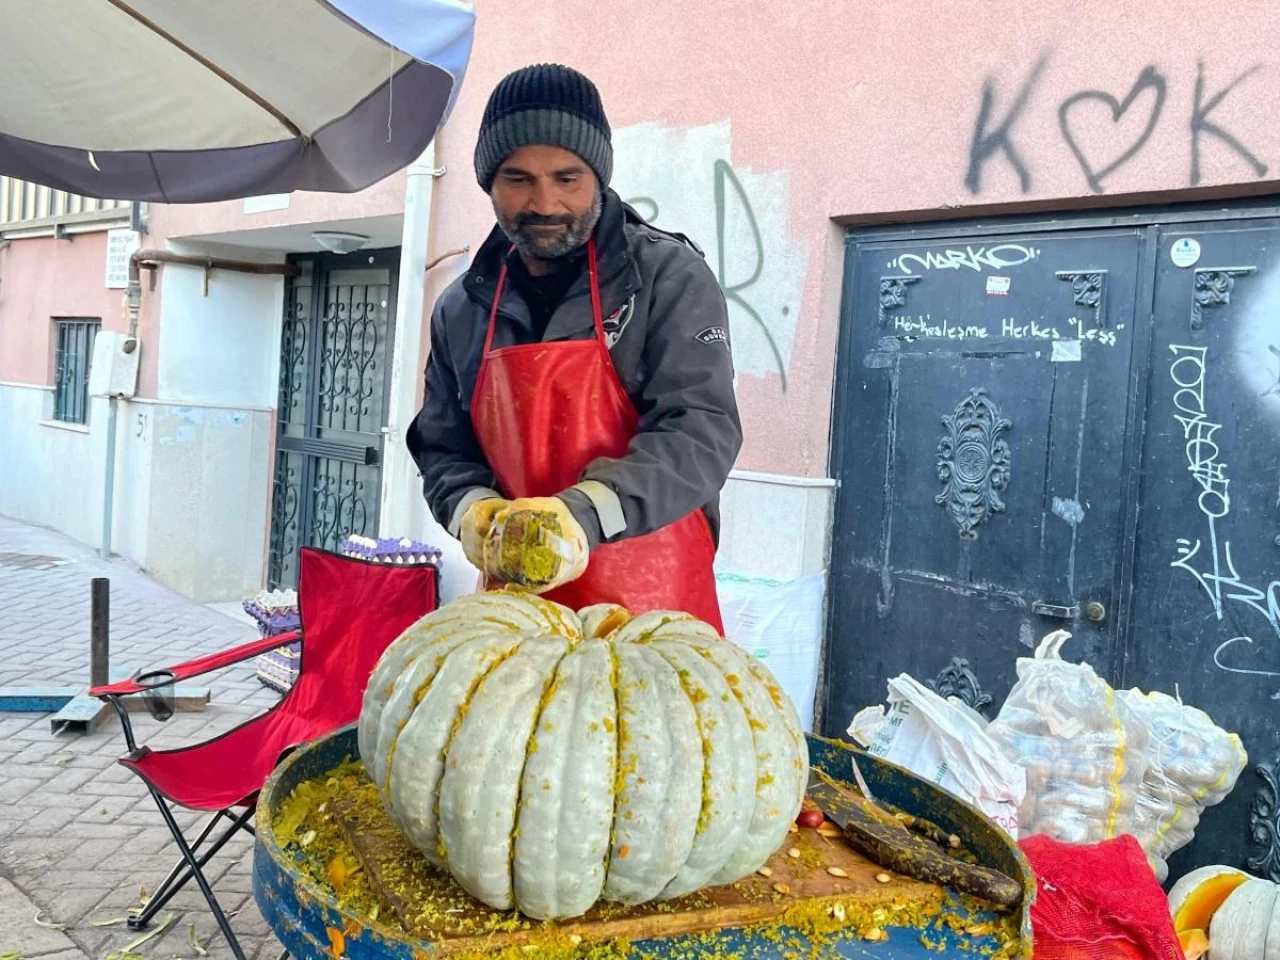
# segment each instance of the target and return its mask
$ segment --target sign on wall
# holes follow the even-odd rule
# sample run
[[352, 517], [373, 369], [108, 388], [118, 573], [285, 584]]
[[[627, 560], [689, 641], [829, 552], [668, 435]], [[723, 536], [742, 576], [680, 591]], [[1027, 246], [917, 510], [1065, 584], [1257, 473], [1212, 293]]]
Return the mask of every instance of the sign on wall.
[[126, 228], [120, 228], [107, 231], [107, 247], [105, 285], [107, 289], [123, 289], [127, 288], [129, 258], [140, 248], [141, 238], [137, 232]]

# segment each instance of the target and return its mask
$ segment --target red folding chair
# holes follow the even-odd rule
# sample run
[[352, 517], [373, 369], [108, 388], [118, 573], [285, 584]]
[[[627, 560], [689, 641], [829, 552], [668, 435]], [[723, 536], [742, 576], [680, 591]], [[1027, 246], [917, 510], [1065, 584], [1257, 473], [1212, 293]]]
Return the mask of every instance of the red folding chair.
[[[121, 719], [128, 752], [118, 761], [142, 778], [182, 856], [143, 910], [128, 919], [131, 929], [144, 929], [166, 903], [194, 877], [237, 960], [245, 960], [242, 950], [202, 868], [239, 830], [254, 834], [252, 821], [256, 796], [276, 764], [294, 748], [357, 720], [367, 680], [382, 653], [401, 632], [437, 606], [438, 575], [434, 565], [392, 566], [305, 548], [300, 557], [299, 605], [302, 629], [297, 633], [277, 635], [90, 691], [112, 705]], [[223, 735], [197, 745], [173, 750], [152, 750], [136, 743], [123, 696], [144, 694], [257, 656], [300, 638], [302, 642], [301, 670], [291, 690], [273, 708]], [[193, 842], [189, 842], [175, 820], [170, 803], [214, 814]], [[206, 847], [206, 842], [224, 819], [227, 828]]]

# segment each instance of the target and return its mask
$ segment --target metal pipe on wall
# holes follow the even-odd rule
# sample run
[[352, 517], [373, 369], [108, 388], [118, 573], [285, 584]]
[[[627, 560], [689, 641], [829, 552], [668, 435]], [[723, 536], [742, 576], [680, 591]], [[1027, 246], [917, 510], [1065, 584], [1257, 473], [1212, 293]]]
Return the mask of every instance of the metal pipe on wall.
[[112, 550], [115, 473], [118, 409], [119, 399], [115, 395], [108, 397], [108, 416], [104, 474], [103, 530], [101, 535], [100, 556], [105, 559], [110, 557]]
[[445, 260], [468, 253], [468, 246], [450, 250], [428, 259], [431, 234], [432, 197], [435, 180], [446, 172], [435, 166], [435, 141], [408, 169], [396, 310], [396, 328], [390, 370], [390, 405], [384, 437], [384, 454], [379, 527], [380, 536], [410, 536], [426, 538], [445, 552], [444, 576], [441, 585], [442, 600], [473, 590], [475, 580], [457, 542], [434, 522], [424, 504], [416, 467], [407, 449], [404, 434], [418, 411], [418, 392], [422, 379], [422, 364], [428, 321], [424, 316], [426, 273]]
[[155, 273], [161, 264], [174, 264], [199, 267], [205, 271], [205, 295], [208, 295], [209, 272], [216, 269], [253, 274], [295, 277], [300, 275], [300, 269], [296, 264], [270, 263], [236, 260], [204, 255], [187, 255], [159, 249], [146, 248], [137, 250], [130, 258], [128, 272], [128, 284], [126, 298], [129, 322], [128, 332], [129, 340], [123, 349], [131, 354], [137, 347], [137, 328], [141, 302], [141, 270], [146, 269], [152, 271], [152, 287], [154, 288]]

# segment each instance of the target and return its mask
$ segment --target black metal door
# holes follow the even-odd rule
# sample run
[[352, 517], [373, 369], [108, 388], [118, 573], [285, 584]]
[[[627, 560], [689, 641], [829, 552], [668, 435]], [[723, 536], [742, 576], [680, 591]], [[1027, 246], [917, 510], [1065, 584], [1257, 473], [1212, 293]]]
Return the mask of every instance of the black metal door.
[[1004, 236], [850, 241], [833, 463], [839, 479], [831, 569], [831, 616], [826, 669], [825, 733], [840, 736], [857, 710], [884, 700], [887, 680], [905, 671], [982, 709], [1000, 705], [1014, 678], [1015, 661], [1054, 628], [1067, 628], [1077, 637], [1067, 652], [1108, 673], [1117, 649], [1116, 615], [1123, 564], [1125, 437], [1137, 304], [1149, 293], [1140, 282], [1146, 234], [1138, 228]]
[[305, 545], [335, 550], [350, 533], [376, 535], [381, 491], [381, 467], [388, 403], [390, 350], [393, 339], [397, 250], [383, 250], [343, 256], [323, 255], [293, 257], [303, 273], [287, 282], [282, 340], [278, 426], [269, 559], [269, 585], [273, 587], [296, 587], [299, 549]]
[[1161, 229], [1143, 463], [1130, 654], [1123, 673], [1124, 684], [1181, 694], [1186, 702], [1206, 711], [1220, 725], [1239, 734], [1261, 776], [1247, 770], [1230, 798], [1203, 817], [1194, 842], [1170, 862], [1172, 874], [1208, 862], [1236, 864], [1280, 880], [1280, 810], [1277, 806], [1277, 757], [1280, 746], [1280, 290], [1280, 220], [1172, 225]]
[[965, 230], [876, 231], [850, 236], [833, 450], [837, 497], [823, 729], [840, 736], [855, 711], [883, 699], [886, 679], [904, 670], [979, 707], [998, 707], [1011, 684], [1014, 660], [1059, 624], [1075, 634], [1067, 656], [1091, 663], [1112, 685], [1177, 694], [1243, 738], [1251, 764], [1227, 802], [1204, 813], [1193, 844], [1170, 859], [1171, 878], [1207, 861], [1234, 864], [1280, 881], [1280, 220], [1274, 207], [1204, 213], [1174, 209], [1057, 221], [1054, 233], [1037, 233], [1035, 224], [977, 225]]

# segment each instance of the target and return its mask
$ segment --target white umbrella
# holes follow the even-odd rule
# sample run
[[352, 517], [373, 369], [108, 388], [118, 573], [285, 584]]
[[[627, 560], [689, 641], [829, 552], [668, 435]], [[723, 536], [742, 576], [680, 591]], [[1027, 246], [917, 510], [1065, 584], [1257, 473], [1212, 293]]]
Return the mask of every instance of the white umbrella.
[[451, 108], [469, 59], [475, 18], [470, 5], [459, 0], [0, 0], [0, 173], [78, 194], [124, 200], [191, 203], [301, 190], [348, 192], [362, 189], [410, 163], [426, 148]]

